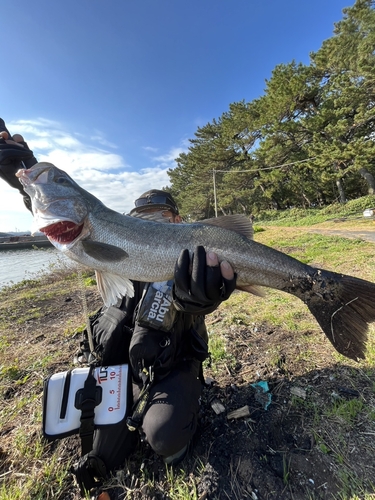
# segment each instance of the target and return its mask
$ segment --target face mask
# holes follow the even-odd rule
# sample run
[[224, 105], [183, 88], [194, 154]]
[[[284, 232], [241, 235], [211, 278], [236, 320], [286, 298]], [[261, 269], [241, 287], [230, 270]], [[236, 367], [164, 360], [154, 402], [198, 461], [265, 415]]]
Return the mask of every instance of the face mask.
[[166, 210], [160, 210], [160, 211], [149, 213], [151, 212], [145, 212], [135, 213], [131, 216], [133, 217], [142, 218], [140, 219], [147, 220], [157, 222], [165, 223], [169, 223], [171, 222], [171, 218], [167, 217], [162, 216], [164, 215], [162, 214], [166, 212]]

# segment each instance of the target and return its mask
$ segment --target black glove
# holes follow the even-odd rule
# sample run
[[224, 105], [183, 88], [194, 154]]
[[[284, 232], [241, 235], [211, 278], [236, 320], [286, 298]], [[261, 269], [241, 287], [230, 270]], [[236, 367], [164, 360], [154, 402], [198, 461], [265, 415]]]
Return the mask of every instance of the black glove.
[[0, 165], [10, 165], [14, 164], [18, 165], [22, 162], [28, 164], [30, 160], [35, 160], [33, 164], [37, 162], [34, 157], [33, 153], [28, 147], [27, 143], [24, 141], [12, 144], [8, 144], [4, 139], [0, 138]]
[[175, 307], [181, 311], [192, 314], [207, 314], [215, 310], [223, 300], [227, 300], [236, 287], [236, 275], [230, 280], [226, 279], [222, 276], [220, 266], [211, 267], [206, 264], [206, 253], [204, 247], [197, 246], [193, 255], [191, 264], [189, 251], [186, 249], [182, 251], [177, 261], [175, 269], [173, 295]]
[[[18, 143], [9, 144], [2, 138], [0, 138], [0, 178], [7, 182], [11, 187], [16, 189], [23, 195], [25, 204], [28, 209], [31, 210], [31, 202], [29, 196], [27, 195], [18, 179], [15, 175], [18, 170], [25, 167], [29, 168], [38, 162], [29, 148], [26, 142], [23, 141]], [[12, 139], [5, 125], [4, 121], [0, 118], [0, 132], [5, 131], [9, 134], [9, 139]]]
[[[15, 175], [18, 170], [24, 167], [23, 163], [15, 161], [14, 162], [5, 164], [0, 163], [0, 178], [6, 182], [13, 188], [17, 189], [23, 197], [24, 203], [27, 209], [32, 212], [31, 200], [28, 194], [25, 192], [23, 187], [19, 180]], [[0, 139], [0, 159], [2, 158], [1, 149], [4, 141]]]
[[[19, 166], [21, 161], [25, 164], [26, 168], [29, 168], [37, 162], [36, 158], [34, 157], [33, 153], [29, 148], [26, 142], [22, 141], [17, 143], [11, 144], [6, 143], [5, 139], [0, 138], [0, 164], [1, 168], [5, 165], [14, 165]], [[0, 132], [7, 131], [10, 141], [12, 138], [10, 134], [6, 127], [4, 120], [0, 118]]]

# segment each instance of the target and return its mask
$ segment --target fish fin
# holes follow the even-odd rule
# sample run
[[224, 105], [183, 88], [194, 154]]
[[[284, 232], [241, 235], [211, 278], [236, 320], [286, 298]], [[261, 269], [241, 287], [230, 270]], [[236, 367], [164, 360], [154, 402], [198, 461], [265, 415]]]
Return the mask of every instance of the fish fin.
[[233, 231], [242, 235], [249, 239], [253, 239], [253, 226], [249, 218], [242, 214], [235, 214], [215, 218], [205, 219], [198, 222], [201, 223], [216, 226]]
[[103, 262], [113, 262], [122, 260], [128, 257], [127, 252], [120, 248], [116, 246], [90, 240], [83, 240], [81, 243], [87, 255], [93, 258], [98, 261]]
[[126, 295], [130, 298], [134, 296], [134, 288], [132, 282], [128, 279], [118, 275], [111, 273], [99, 271], [95, 271], [98, 289], [102, 297], [104, 304], [108, 307], [117, 303], [117, 299], [122, 297]]
[[261, 289], [254, 285], [248, 285], [238, 286], [237, 284], [236, 289], [249, 293], [259, 297], [263, 297], [265, 296], [265, 292]]
[[304, 300], [326, 335], [337, 351], [346, 356], [356, 361], [360, 358], [365, 359], [368, 325], [375, 321], [375, 306], [374, 302], [375, 292], [375, 283], [370, 282], [353, 277], [336, 273], [316, 269], [311, 296]]

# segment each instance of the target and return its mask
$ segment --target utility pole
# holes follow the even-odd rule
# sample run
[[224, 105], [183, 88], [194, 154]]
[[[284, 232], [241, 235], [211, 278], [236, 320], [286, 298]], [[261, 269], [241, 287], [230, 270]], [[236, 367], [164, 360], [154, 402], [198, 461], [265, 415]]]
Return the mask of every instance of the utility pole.
[[217, 214], [217, 204], [216, 187], [216, 175], [215, 177], [216, 172], [214, 168], [213, 171], [213, 182], [214, 198], [215, 216], [215, 217], [219, 216]]

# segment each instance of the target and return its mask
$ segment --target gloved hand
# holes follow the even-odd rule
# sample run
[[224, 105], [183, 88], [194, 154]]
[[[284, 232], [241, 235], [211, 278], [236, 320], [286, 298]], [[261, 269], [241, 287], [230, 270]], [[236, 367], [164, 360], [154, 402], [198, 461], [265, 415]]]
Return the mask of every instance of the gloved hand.
[[3, 120], [0, 117], [0, 177], [12, 187], [18, 190], [23, 196], [26, 207], [31, 211], [31, 202], [29, 196], [27, 195], [18, 179], [15, 175], [18, 170], [24, 167], [29, 168], [37, 162], [36, 159], [21, 135], [18, 134], [14, 135], [13, 139], [11, 138]]
[[191, 260], [188, 249], [182, 251], [177, 261], [175, 269], [173, 295], [175, 307], [179, 310], [187, 313], [205, 315], [215, 310], [221, 302], [229, 298], [236, 286], [236, 276], [231, 266], [225, 261], [219, 265], [217, 255], [211, 252], [207, 256], [204, 247], [198, 245], [195, 250]]
[[31, 151], [21, 135], [17, 134], [12, 138], [6, 127], [4, 120], [0, 118], [0, 166], [14, 164], [19, 165], [21, 161], [25, 163], [26, 168], [30, 168], [33, 164], [37, 163], [32, 151]]

